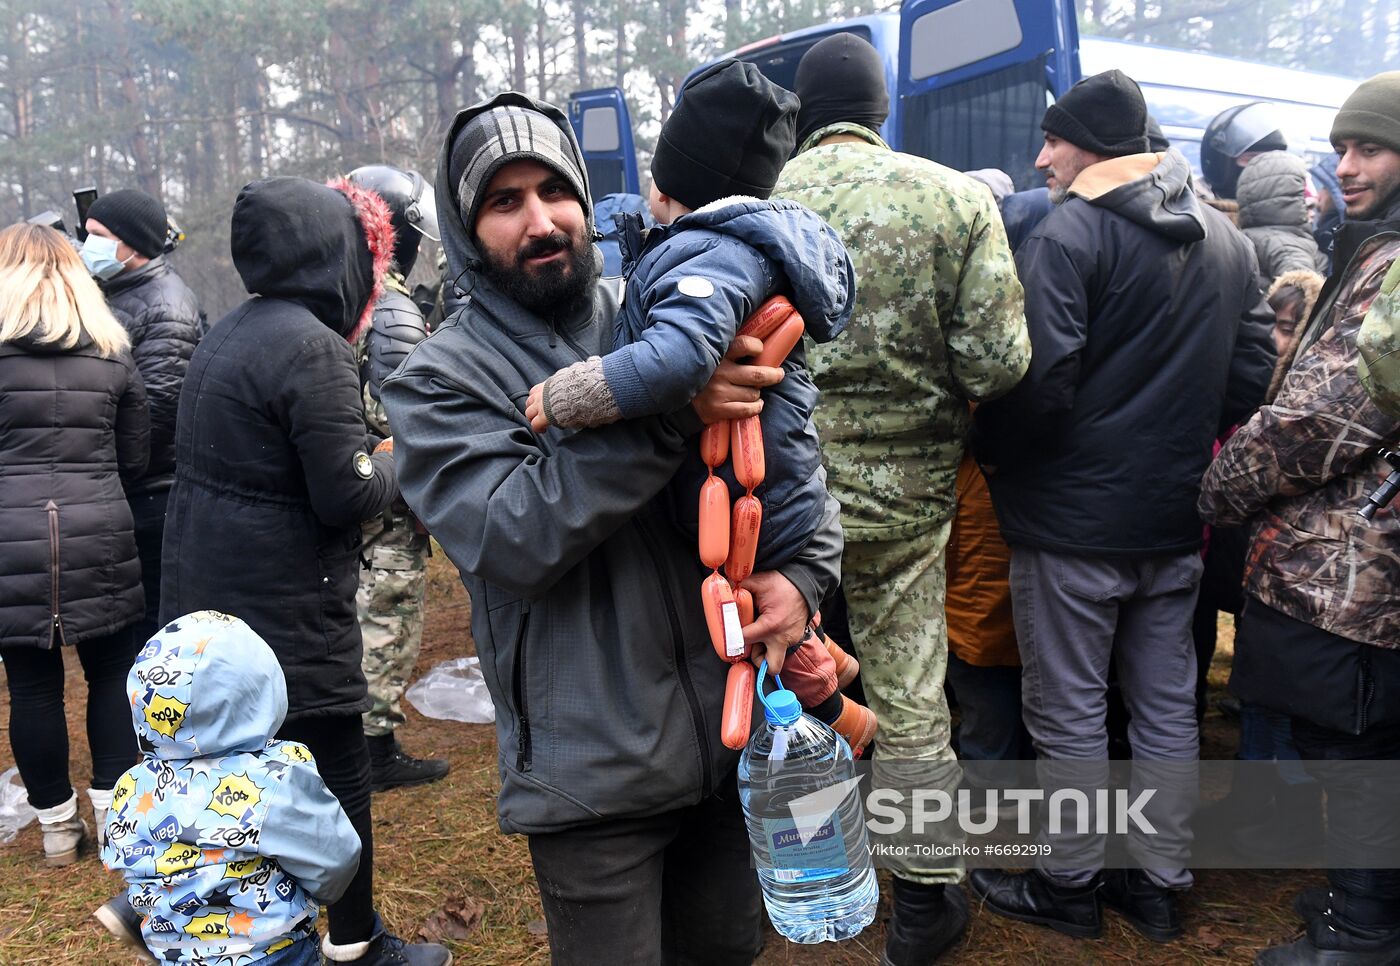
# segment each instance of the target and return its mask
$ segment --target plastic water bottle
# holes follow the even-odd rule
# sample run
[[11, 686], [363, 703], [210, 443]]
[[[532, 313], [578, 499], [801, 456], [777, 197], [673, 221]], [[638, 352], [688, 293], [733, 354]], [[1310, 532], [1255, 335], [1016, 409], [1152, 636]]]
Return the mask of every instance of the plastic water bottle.
[[852, 938], [873, 921], [878, 903], [878, 884], [870, 855], [853, 757], [847, 742], [826, 725], [803, 713], [794, 693], [780, 688], [766, 697], [763, 692], [766, 663], [762, 665], [756, 683], [765, 719], [750, 739], [739, 763], [738, 784], [752, 851], [770, 921], [778, 932], [793, 942], [808, 944]]

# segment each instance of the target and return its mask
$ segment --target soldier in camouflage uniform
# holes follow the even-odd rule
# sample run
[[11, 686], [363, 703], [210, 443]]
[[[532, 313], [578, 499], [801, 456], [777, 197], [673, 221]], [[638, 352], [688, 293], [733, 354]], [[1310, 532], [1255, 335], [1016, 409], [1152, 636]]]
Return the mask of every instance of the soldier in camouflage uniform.
[[[355, 603], [364, 644], [362, 665], [374, 706], [363, 715], [363, 728], [371, 750], [371, 784], [375, 791], [436, 781], [446, 775], [450, 766], [444, 759], [416, 759], [401, 751], [394, 730], [406, 720], [400, 702], [416, 663], [421, 645], [429, 537], [400, 497], [383, 514], [363, 524], [362, 556], [364, 565]], [[417, 173], [375, 164], [351, 171], [350, 180], [382, 195], [391, 208], [396, 233], [395, 268], [385, 277], [385, 290], [375, 308], [372, 323], [357, 347], [367, 425], [370, 432], [388, 439], [393, 434], [379, 396], [380, 384], [427, 333], [422, 311], [407, 288], [406, 279], [418, 255], [420, 234], [436, 237], [433, 189]]]
[[[798, 66], [800, 152], [786, 167], [773, 196], [801, 202], [825, 219], [842, 238], [857, 268], [856, 310], [843, 338], [809, 348], [808, 365], [823, 396], [816, 412], [830, 491], [841, 502], [845, 544], [842, 577], [866, 695], [882, 726], [874, 768], [877, 787], [956, 789], [959, 776], [950, 742], [950, 717], [943, 690], [947, 656], [944, 556], [954, 504], [955, 481], [970, 423], [968, 402], [991, 399], [1013, 388], [1028, 366], [1030, 352], [1020, 285], [992, 195], [978, 182], [930, 161], [891, 151], [876, 132], [889, 110], [880, 57], [867, 42], [847, 33], [817, 43]], [[955, 884], [963, 877], [960, 860], [908, 857], [894, 864], [894, 902], [884, 961], [895, 966], [929, 962], [957, 940], [966, 926], [966, 898]], [[934, 844], [948, 844], [956, 833], [949, 821]]]
[[[1394, 369], [1400, 326], [1400, 72], [1389, 72], [1365, 81], [1340, 109], [1331, 132], [1347, 219], [1335, 235], [1333, 267], [1277, 396], [1226, 442], [1203, 481], [1199, 510], [1213, 524], [1255, 524], [1245, 575], [1246, 601], [1238, 630], [1231, 688], [1242, 698], [1288, 714], [1294, 740], [1304, 760], [1400, 760], [1400, 516], [1392, 506], [1365, 520], [1356, 513], [1389, 469], [1377, 448], [1400, 443], [1400, 390]], [[1392, 795], [1337, 769], [1316, 770], [1326, 793], [1328, 855], [1351, 867], [1329, 869], [1327, 889], [1304, 890], [1294, 905], [1310, 921], [1303, 939], [1261, 952], [1256, 964], [1317, 963], [1353, 964], [1400, 961], [1400, 869], [1364, 869], [1365, 860], [1400, 843], [1400, 817]]]

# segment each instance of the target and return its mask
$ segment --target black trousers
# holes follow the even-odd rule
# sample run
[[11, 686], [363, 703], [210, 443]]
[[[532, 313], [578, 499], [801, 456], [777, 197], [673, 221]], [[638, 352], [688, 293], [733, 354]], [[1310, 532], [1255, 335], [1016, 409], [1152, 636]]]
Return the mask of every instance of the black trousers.
[[[73, 793], [69, 771], [69, 743], [64, 706], [64, 681], [63, 648], [0, 647], [10, 699], [10, 744], [32, 807], [48, 808], [63, 804]], [[109, 636], [84, 641], [74, 646], [88, 685], [86, 727], [93, 765], [91, 787], [110, 790], [122, 773], [135, 764], [139, 754], [124, 684], [140, 643], [130, 627]]]
[[314, 757], [321, 777], [330, 791], [335, 795], [360, 838], [362, 848], [359, 869], [342, 898], [327, 907], [330, 942], [341, 945], [370, 940], [376, 926], [373, 899], [373, 831], [371, 811], [370, 762], [369, 750], [362, 731], [361, 716], [357, 713], [308, 717], [284, 724], [276, 738], [304, 743]]
[[146, 612], [134, 629], [139, 644], [144, 644], [161, 626], [158, 619], [163, 535], [169, 491], [161, 491], [140, 494], [129, 498], [129, 504], [133, 515], [135, 536], [141, 569], [141, 578], [146, 600]]
[[694, 806], [643, 818], [614, 819], [555, 833], [530, 835], [529, 843], [548, 928], [553, 965], [560, 966], [607, 963], [611, 966], [650, 966], [684, 964], [699, 966], [749, 966], [761, 946], [762, 904], [733, 773], [715, 794]]
[[[1336, 762], [1400, 760], [1400, 725], [1375, 726], [1359, 735], [1324, 728], [1305, 718], [1292, 718], [1293, 737], [1305, 764], [1327, 792], [1327, 850], [1355, 864], [1375, 855], [1377, 849], [1394, 856], [1400, 847], [1400, 809], [1394, 801], [1394, 781], [1367, 779], [1365, 770], [1353, 775], [1334, 766]], [[1342, 897], [1332, 902], [1334, 925], [1361, 938], [1378, 939], [1400, 932], [1400, 869], [1329, 868], [1328, 886]]]

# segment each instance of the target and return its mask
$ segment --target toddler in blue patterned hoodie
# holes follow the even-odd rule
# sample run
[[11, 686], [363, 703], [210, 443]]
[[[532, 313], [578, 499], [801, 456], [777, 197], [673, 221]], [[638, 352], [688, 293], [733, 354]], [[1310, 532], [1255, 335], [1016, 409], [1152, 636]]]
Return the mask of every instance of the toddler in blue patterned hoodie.
[[319, 905], [339, 898], [356, 872], [362, 844], [337, 800], [325, 786], [307, 749], [299, 743], [271, 739], [286, 717], [287, 701], [284, 675], [270, 647], [240, 619], [203, 610], [172, 621], [145, 644], [128, 676], [127, 687], [143, 760], [120, 778], [114, 789], [102, 858], [107, 867], [125, 875], [129, 902], [142, 919], [141, 930], [146, 947], [161, 961], [229, 966], [299, 966], [319, 962], [315, 922]]

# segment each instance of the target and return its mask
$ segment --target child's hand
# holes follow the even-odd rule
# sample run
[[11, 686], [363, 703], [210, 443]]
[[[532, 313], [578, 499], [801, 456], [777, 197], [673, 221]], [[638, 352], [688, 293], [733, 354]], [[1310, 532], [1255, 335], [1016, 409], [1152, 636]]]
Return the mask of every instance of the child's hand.
[[525, 413], [530, 422], [532, 430], [537, 433], [542, 433], [550, 426], [549, 421], [543, 410], [543, 393], [544, 383], [539, 383], [532, 387], [529, 394]]

